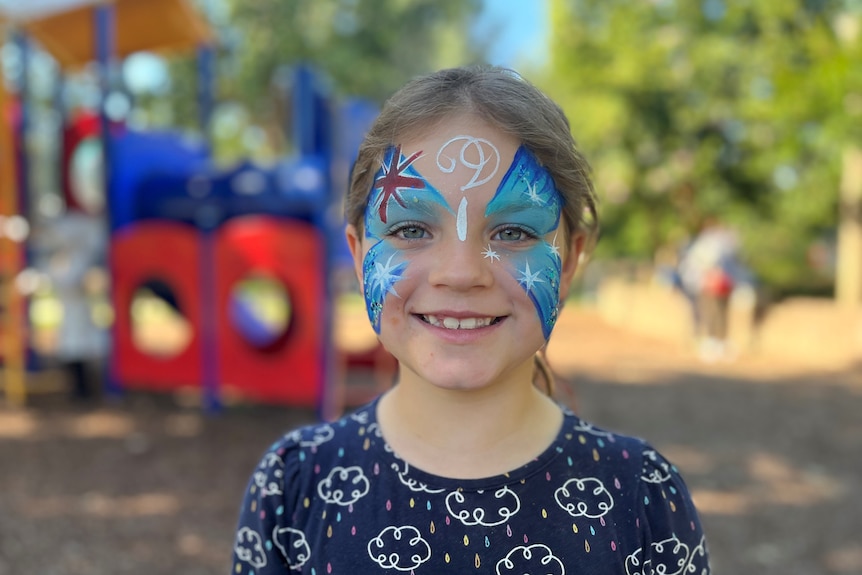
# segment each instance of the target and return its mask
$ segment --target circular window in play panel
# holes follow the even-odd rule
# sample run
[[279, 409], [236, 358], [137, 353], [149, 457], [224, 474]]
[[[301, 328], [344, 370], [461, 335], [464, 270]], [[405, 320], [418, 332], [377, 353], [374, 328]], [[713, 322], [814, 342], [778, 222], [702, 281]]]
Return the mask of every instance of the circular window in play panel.
[[274, 347], [283, 341], [289, 327], [292, 315], [292, 303], [283, 283], [269, 275], [261, 273], [252, 273], [235, 284], [231, 292], [229, 303], [229, 315], [231, 323], [240, 335], [252, 346], [263, 350]]
[[165, 358], [176, 356], [186, 349], [193, 336], [193, 330], [182, 310], [174, 291], [168, 283], [158, 279], [150, 279], [141, 284], [134, 292], [130, 312], [132, 337], [135, 347], [148, 355]]

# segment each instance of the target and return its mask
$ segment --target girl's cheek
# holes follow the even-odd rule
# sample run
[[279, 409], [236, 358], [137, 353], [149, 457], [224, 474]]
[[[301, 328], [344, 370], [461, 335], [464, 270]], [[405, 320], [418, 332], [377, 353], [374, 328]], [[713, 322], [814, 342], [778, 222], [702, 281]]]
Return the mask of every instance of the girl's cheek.
[[510, 255], [509, 262], [509, 272], [532, 301], [535, 308], [542, 327], [544, 337], [548, 339], [556, 322], [559, 308], [561, 263], [558, 251], [553, 245], [546, 242], [541, 242], [532, 249]]
[[380, 334], [380, 322], [385, 299], [390, 292], [398, 298], [397, 285], [404, 276], [407, 265], [407, 261], [400, 250], [395, 249], [384, 241], [380, 240], [370, 248], [363, 260], [363, 290], [368, 316], [373, 328], [378, 335]]

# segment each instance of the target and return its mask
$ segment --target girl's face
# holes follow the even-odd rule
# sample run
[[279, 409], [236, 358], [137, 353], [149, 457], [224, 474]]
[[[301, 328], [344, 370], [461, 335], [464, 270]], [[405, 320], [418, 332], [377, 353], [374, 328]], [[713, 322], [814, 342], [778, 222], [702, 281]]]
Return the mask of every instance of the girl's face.
[[386, 153], [369, 196], [363, 231], [348, 225], [348, 238], [367, 305], [369, 317], [384, 346], [401, 362], [401, 379], [416, 377], [446, 388], [477, 388], [501, 381], [531, 379], [533, 354], [547, 341], [557, 317], [560, 293], [566, 294], [576, 265], [580, 242], [571, 242], [561, 220], [562, 200], [547, 172], [517, 140], [470, 114], [449, 118], [425, 133], [405, 138]]

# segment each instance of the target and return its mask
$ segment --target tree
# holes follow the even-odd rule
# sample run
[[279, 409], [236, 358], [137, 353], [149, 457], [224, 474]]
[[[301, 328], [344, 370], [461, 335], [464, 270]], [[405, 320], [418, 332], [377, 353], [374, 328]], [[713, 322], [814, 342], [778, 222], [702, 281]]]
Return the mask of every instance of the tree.
[[861, 139], [855, 128], [862, 118], [862, 71], [856, 63], [862, 55], [860, 32], [862, 4], [854, 0], [751, 0], [747, 2], [658, 0], [638, 2], [619, 0], [552, 0], [552, 60], [547, 80], [548, 90], [563, 104], [572, 121], [573, 130], [594, 166], [597, 187], [603, 199], [603, 238], [599, 249], [606, 254], [648, 258], [660, 248], [692, 234], [706, 216], [719, 215], [742, 232], [748, 261], [763, 281], [779, 293], [830, 288], [831, 274], [815, 275], [807, 264], [807, 254], [815, 240], [835, 232], [842, 149]]
[[[239, 127], [234, 135], [217, 141], [221, 157], [247, 154], [239, 134], [251, 132], [263, 136], [270, 154], [278, 154], [291, 144], [283, 140], [282, 127], [286, 104], [277, 88], [285, 69], [300, 62], [313, 65], [328, 79], [333, 96], [361, 97], [380, 103], [412, 76], [438, 68], [481, 60], [480, 49], [471, 43], [469, 28], [481, 5], [480, 0], [221, 0], [217, 2], [201, 0], [197, 3], [208, 13], [217, 30], [220, 46], [218, 73], [219, 100], [226, 104], [228, 124]], [[172, 63], [174, 122], [188, 127], [194, 127], [195, 77], [193, 57], [175, 59]]]
[[480, 5], [476, 0], [294, 0], [230, 0], [231, 14], [230, 20], [235, 36], [230, 90], [254, 109], [266, 99], [266, 91], [279, 67], [302, 61], [315, 65], [327, 74], [337, 94], [364, 97], [381, 102], [410, 77], [444, 65], [453, 65], [470, 56], [468, 24]]

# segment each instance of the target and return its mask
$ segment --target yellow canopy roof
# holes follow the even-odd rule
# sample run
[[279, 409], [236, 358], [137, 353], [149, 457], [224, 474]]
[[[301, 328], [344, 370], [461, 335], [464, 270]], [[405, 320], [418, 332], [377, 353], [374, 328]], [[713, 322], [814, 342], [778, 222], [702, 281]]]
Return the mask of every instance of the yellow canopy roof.
[[[113, 0], [116, 23], [116, 56], [122, 58], [139, 51], [187, 51], [213, 40], [213, 35], [209, 27], [198, 12], [185, 0]], [[26, 20], [19, 23], [30, 36], [36, 40], [66, 69], [79, 68], [96, 59], [95, 5], [90, 4]]]

